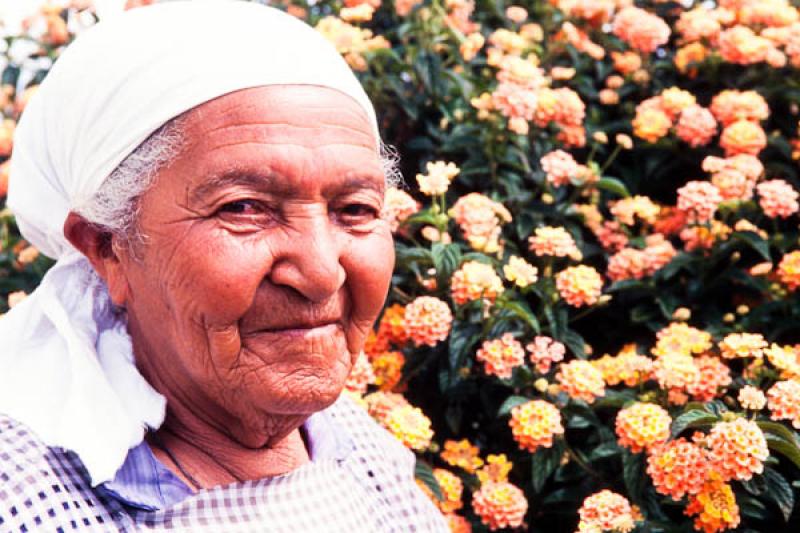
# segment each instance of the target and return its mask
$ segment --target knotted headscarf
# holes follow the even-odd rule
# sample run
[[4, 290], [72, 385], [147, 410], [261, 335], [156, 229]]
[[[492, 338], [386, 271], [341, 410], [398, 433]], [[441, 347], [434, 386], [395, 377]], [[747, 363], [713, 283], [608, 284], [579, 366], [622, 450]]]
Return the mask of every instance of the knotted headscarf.
[[377, 138], [374, 110], [359, 83], [334, 47], [308, 25], [278, 10], [253, 3], [197, 0], [170, 2], [132, 10], [104, 20], [80, 35], [62, 54], [27, 107], [17, 127], [11, 164], [8, 203], [26, 240], [57, 261], [36, 290], [0, 320], [0, 411], [30, 427], [48, 445], [77, 452], [95, 485], [113, 478], [131, 448], [141, 443], [147, 428], [157, 428], [164, 419], [165, 401], [138, 373], [125, 324], [113, 311], [106, 287], [93, 273], [87, 260], [68, 243], [62, 231], [68, 212], [88, 203], [111, 172], [161, 125], [191, 108], [236, 90], [267, 85], [314, 85], [335, 89], [357, 100], [371, 121]]

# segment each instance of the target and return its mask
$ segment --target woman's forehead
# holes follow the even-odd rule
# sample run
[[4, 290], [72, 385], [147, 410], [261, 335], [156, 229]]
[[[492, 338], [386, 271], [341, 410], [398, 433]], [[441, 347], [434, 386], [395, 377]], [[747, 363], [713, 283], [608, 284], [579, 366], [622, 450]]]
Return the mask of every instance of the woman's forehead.
[[187, 113], [185, 122], [187, 141], [196, 142], [228, 136], [234, 136], [270, 140], [283, 140], [323, 144], [345, 138], [377, 149], [378, 141], [375, 137], [373, 124], [359, 103], [351, 97], [339, 91], [325, 87], [300, 85], [283, 85], [251, 88], [224, 95], [197, 107]]

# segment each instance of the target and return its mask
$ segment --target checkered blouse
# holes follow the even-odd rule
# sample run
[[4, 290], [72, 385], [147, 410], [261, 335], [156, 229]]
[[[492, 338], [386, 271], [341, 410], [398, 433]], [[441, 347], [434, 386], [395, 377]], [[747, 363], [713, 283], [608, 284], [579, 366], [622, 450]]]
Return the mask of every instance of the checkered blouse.
[[227, 485], [194, 493], [155, 458], [146, 443], [132, 449], [114, 481], [92, 488], [81, 462], [74, 453], [46, 447], [34, 434], [13, 419], [0, 415], [0, 533], [92, 531], [96, 532], [123, 531], [250, 532], [381, 532], [404, 531], [445, 532], [448, 528], [441, 515], [417, 486], [413, 478], [414, 457], [361, 409], [344, 396], [329, 408], [311, 417], [304, 427], [309, 444], [310, 462], [286, 475]]

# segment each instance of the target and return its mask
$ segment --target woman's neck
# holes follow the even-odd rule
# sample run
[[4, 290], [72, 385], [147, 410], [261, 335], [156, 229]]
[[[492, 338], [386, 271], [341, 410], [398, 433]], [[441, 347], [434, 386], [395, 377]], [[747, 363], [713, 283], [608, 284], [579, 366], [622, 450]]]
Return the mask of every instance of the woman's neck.
[[254, 480], [285, 474], [309, 462], [309, 456], [299, 429], [295, 430], [272, 446], [259, 449], [248, 448], [230, 439], [221, 439], [207, 435], [188, 435], [174, 432], [168, 427], [162, 427], [159, 431], [149, 436], [148, 441], [156, 457], [176, 475], [194, 490], [209, 488], [241, 481]]
[[208, 488], [240, 481], [255, 480], [287, 473], [309, 462], [309, 455], [299, 428], [305, 420], [306, 416], [283, 416], [260, 413], [249, 420], [222, 412], [213, 414], [199, 405], [203, 401], [196, 401], [190, 410], [178, 397], [168, 398], [168, 412], [164, 425], [148, 438], [148, 442], [159, 460], [194, 489]]

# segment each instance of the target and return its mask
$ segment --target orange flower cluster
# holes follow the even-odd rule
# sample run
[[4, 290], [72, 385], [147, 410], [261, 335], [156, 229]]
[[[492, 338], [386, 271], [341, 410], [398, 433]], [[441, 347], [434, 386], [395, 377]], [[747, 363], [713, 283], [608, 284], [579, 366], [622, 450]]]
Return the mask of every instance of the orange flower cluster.
[[409, 338], [405, 322], [405, 309], [402, 305], [394, 304], [385, 309], [379, 323], [378, 329], [376, 334], [380, 338], [386, 339], [387, 343], [397, 346], [402, 346]]
[[661, 388], [671, 392], [678, 392], [686, 390], [697, 382], [700, 378], [700, 373], [699, 368], [695, 365], [693, 357], [687, 353], [675, 352], [668, 352], [657, 357], [653, 365], [653, 375]]
[[800, 250], [795, 250], [783, 256], [778, 266], [777, 275], [780, 281], [791, 291], [793, 291], [800, 287]]
[[698, 105], [691, 105], [682, 111], [675, 127], [675, 132], [678, 137], [694, 148], [709, 144], [717, 132], [717, 123], [711, 111]]
[[512, 374], [513, 369], [524, 364], [525, 357], [525, 353], [521, 344], [515, 340], [512, 334], [506, 333], [501, 338], [484, 341], [483, 345], [477, 352], [476, 359], [484, 364], [484, 369], [487, 374], [496, 376], [502, 378], [510, 378]]
[[382, 36], [374, 36], [371, 31], [354, 26], [334, 16], [326, 16], [316, 24], [315, 29], [331, 42], [343, 56], [352, 69], [358, 71], [363, 71], [367, 69], [367, 63], [363, 54], [376, 50], [390, 47], [390, 43]]
[[431, 428], [431, 421], [419, 408], [409, 405], [401, 405], [390, 410], [383, 422], [385, 427], [400, 441], [406, 446], [414, 450], [422, 451], [426, 449], [430, 444], [434, 434]]
[[566, 347], [561, 343], [547, 336], [536, 336], [526, 347], [530, 355], [530, 360], [540, 374], [545, 374], [550, 371], [552, 364], [562, 361], [566, 353]]
[[701, 354], [706, 352], [712, 348], [712, 339], [709, 333], [680, 322], [672, 322], [666, 327], [657, 332], [656, 336], [657, 340], [655, 347], [652, 349], [652, 353], [657, 356], [665, 355], [674, 352], [688, 354]]
[[431, 296], [419, 296], [405, 307], [404, 317], [405, 327], [409, 339], [417, 346], [424, 345], [433, 346], [448, 337], [450, 331], [453, 317], [449, 306], [443, 301]]
[[649, 142], [654, 143], [667, 135], [672, 127], [676, 127], [676, 133], [678, 137], [693, 146], [705, 145], [716, 135], [717, 125], [713, 115], [710, 111], [696, 104], [695, 97], [687, 91], [674, 87], [670, 87], [657, 96], [650, 97], [639, 104], [636, 109], [636, 114], [632, 122], [634, 135]]
[[729, 367], [718, 358], [714, 356], [706, 355], [695, 358], [694, 363], [698, 370], [697, 380], [686, 384], [686, 392], [692, 396], [696, 401], [710, 401], [717, 397], [732, 381], [731, 375]]
[[384, 205], [381, 215], [383, 219], [388, 221], [392, 232], [396, 232], [399, 228], [400, 224], [405, 221], [408, 217], [418, 212], [420, 208], [419, 203], [412, 197], [404, 191], [395, 187], [389, 187], [386, 191], [384, 198]]
[[751, 385], [746, 385], [740, 390], [737, 398], [741, 406], [745, 409], [756, 411], [762, 410], [767, 403], [767, 398], [761, 390]]
[[552, 123], [557, 126], [560, 130], [557, 136], [558, 140], [568, 147], [582, 147], [585, 143], [585, 132], [582, 124], [585, 116], [585, 105], [576, 92], [566, 86], [555, 89], [545, 88], [539, 91], [538, 96], [537, 107], [534, 118], [534, 124], [542, 129]]
[[516, 528], [521, 526], [528, 507], [528, 503], [521, 489], [507, 482], [488, 482], [482, 484], [479, 490], [473, 494], [472, 506], [475, 513], [488, 528], [493, 531], [504, 528]]
[[666, 441], [670, 434], [670, 427], [672, 420], [667, 411], [656, 404], [638, 402], [619, 411], [616, 419], [615, 428], [619, 444], [637, 453]]
[[475, 300], [484, 299], [491, 302], [504, 290], [501, 278], [497, 274], [492, 266], [478, 261], [470, 261], [463, 264], [453, 275], [451, 279], [451, 295], [455, 303], [461, 305]]
[[660, 207], [649, 198], [641, 195], [635, 195], [630, 197], [613, 202], [610, 209], [611, 214], [621, 223], [629, 226], [633, 226], [637, 220], [647, 224], [653, 224], [658, 218], [660, 211]]
[[717, 187], [724, 200], [749, 200], [752, 196], [757, 181], [764, 172], [764, 167], [757, 157], [747, 154], [738, 154], [730, 158], [721, 158], [713, 156], [708, 156], [703, 160], [702, 167], [704, 171], [711, 173], [711, 183]]
[[766, 440], [762, 431], [755, 422], [741, 418], [730, 421], [716, 423], [709, 433], [706, 442], [709, 450], [708, 455], [712, 469], [720, 474], [723, 480], [749, 480], [755, 472], [759, 474], [763, 471], [763, 463], [769, 455]]
[[592, 267], [586, 265], [570, 266], [556, 275], [556, 286], [559, 293], [564, 300], [570, 305], [578, 307], [597, 304], [602, 292], [603, 280], [599, 273]]
[[555, 150], [544, 155], [540, 160], [540, 164], [546, 175], [547, 180], [554, 188], [571, 184], [580, 185], [592, 181], [594, 177], [591, 170], [584, 165], [577, 163], [572, 155], [562, 150]]
[[671, 32], [670, 27], [659, 17], [639, 8], [633, 7], [626, 7], [617, 13], [613, 21], [613, 33], [638, 52], [649, 53], [654, 52], [659, 46], [666, 44]]
[[504, 482], [508, 480], [508, 476], [513, 467], [513, 463], [508, 460], [505, 454], [489, 454], [486, 459], [486, 464], [476, 472], [476, 474], [481, 484], [489, 482]]
[[533, 400], [512, 409], [509, 423], [514, 438], [522, 449], [534, 452], [541, 447], [550, 448], [553, 444], [553, 437], [564, 433], [560, 411], [552, 404], [543, 400]]
[[587, 497], [583, 502], [578, 512], [580, 519], [578, 527], [578, 532], [602, 532], [607, 531], [625, 533], [633, 530], [636, 521], [635, 512], [628, 499], [617, 493], [605, 489]]
[[472, 527], [469, 521], [465, 518], [461, 516], [454, 513], [445, 513], [444, 515], [451, 533], [472, 533]]
[[725, 150], [726, 157], [742, 154], [758, 155], [766, 146], [767, 140], [764, 130], [756, 123], [744, 120], [740, 120], [725, 127], [720, 137], [719, 145]]
[[771, 218], [786, 218], [796, 213], [800, 210], [800, 205], [797, 200], [800, 195], [787, 181], [777, 179], [762, 182], [756, 186], [759, 197], [759, 204], [765, 214]]
[[771, 41], [758, 35], [751, 28], [744, 26], [738, 25], [721, 32], [718, 39], [718, 50], [721, 57], [726, 61], [737, 64], [746, 65], [767, 61], [775, 50]]
[[793, 380], [778, 381], [767, 391], [767, 404], [771, 413], [769, 417], [773, 420], [789, 420], [795, 428], [800, 429], [800, 382]]
[[364, 398], [367, 408], [369, 414], [380, 423], [384, 424], [389, 414], [396, 408], [410, 405], [403, 395], [398, 393], [381, 391], [378, 391], [367, 394]]
[[613, 281], [619, 281], [629, 279], [641, 279], [651, 273], [648, 254], [645, 251], [633, 248], [624, 248], [609, 258], [606, 274]]
[[764, 350], [768, 345], [762, 334], [744, 333], [732, 333], [727, 335], [718, 344], [722, 357], [727, 359], [744, 358], [761, 358], [764, 354]]
[[677, 208], [686, 213], [687, 217], [690, 222], [706, 223], [712, 219], [722, 198], [719, 189], [711, 183], [700, 181], [690, 181], [678, 190], [678, 197]]
[[737, 527], [740, 522], [739, 508], [730, 485], [724, 482], [717, 473], [712, 471], [705, 481], [701, 490], [695, 495], [690, 495], [689, 504], [685, 510], [685, 514], [696, 517], [694, 523], [696, 529], [705, 533], [716, 533]]
[[650, 379], [653, 367], [653, 361], [649, 358], [643, 355], [637, 353], [635, 344], [626, 345], [616, 356], [605, 355], [598, 359], [591, 361], [593, 365], [601, 371], [603, 378], [608, 386], [615, 386], [622, 383], [630, 387], [634, 387]]
[[405, 357], [402, 352], [396, 351], [385, 351], [376, 354], [370, 355], [370, 361], [372, 366], [374, 377], [374, 383], [379, 390], [388, 391], [395, 389], [402, 378], [402, 372], [405, 362]]
[[682, 438], [681, 438], [652, 447], [647, 459], [647, 472], [650, 476], [657, 492], [670, 496], [674, 501], [679, 501], [686, 495], [692, 495], [700, 492], [709, 473], [709, 465], [705, 451], [695, 444]]
[[438, 161], [426, 163], [426, 174], [417, 174], [416, 178], [421, 192], [426, 195], [431, 196], [444, 194], [448, 189], [451, 181], [460, 173], [460, 169], [452, 162]]
[[764, 352], [767, 357], [768, 361], [777, 369], [781, 371], [781, 379], [800, 379], [800, 354], [795, 347], [787, 346], [780, 346], [774, 343], [768, 348]]
[[536, 228], [533, 235], [529, 238], [529, 245], [531, 250], [538, 256], [567, 257], [577, 260], [581, 260], [582, 256], [571, 234], [561, 227], [556, 227], [546, 226]]
[[433, 474], [442, 492], [443, 499], [432, 498], [437, 507], [444, 513], [451, 513], [460, 509], [463, 505], [462, 499], [463, 487], [463, 483], [461, 479], [450, 471], [440, 468], [434, 468]]
[[724, 90], [716, 95], [712, 100], [710, 108], [712, 113], [723, 126], [728, 126], [736, 122], [743, 120], [757, 123], [761, 121], [766, 120], [769, 116], [769, 108], [766, 101], [760, 94], [755, 91]]
[[502, 225], [512, 221], [512, 216], [504, 206], [479, 193], [470, 193], [460, 197], [449, 211], [449, 215], [454, 218], [472, 248], [485, 253], [495, 253], [502, 249], [500, 234]]
[[559, 368], [556, 378], [564, 392], [572, 398], [578, 400], [582, 400], [588, 403], [593, 403], [596, 397], [602, 397], [605, 393], [605, 384], [602, 373], [592, 365], [589, 361], [581, 360], [574, 360], [567, 363], [562, 363]]
[[510, 282], [514, 283], [517, 287], [524, 288], [535, 283], [538, 279], [538, 269], [520, 257], [516, 256], [511, 256], [507, 264], [503, 266], [503, 272], [506, 279]]
[[375, 383], [375, 375], [372, 366], [365, 353], [362, 350], [356, 358], [350, 373], [345, 383], [345, 389], [361, 394], [365, 393], [369, 385]]
[[471, 474], [475, 473], [483, 464], [483, 460], [479, 456], [479, 450], [466, 439], [458, 441], [449, 440], [445, 441], [442, 452], [440, 454], [441, 457], [447, 464], [461, 468]]

